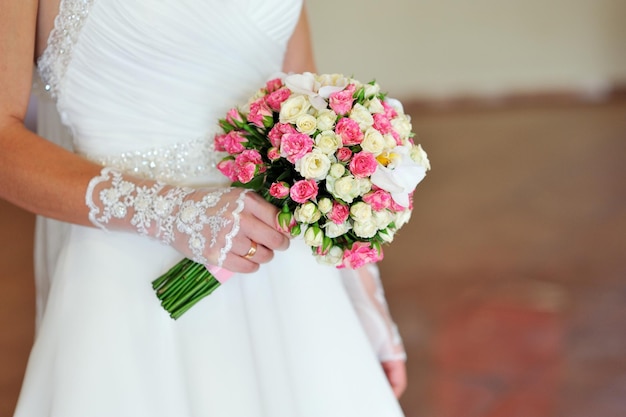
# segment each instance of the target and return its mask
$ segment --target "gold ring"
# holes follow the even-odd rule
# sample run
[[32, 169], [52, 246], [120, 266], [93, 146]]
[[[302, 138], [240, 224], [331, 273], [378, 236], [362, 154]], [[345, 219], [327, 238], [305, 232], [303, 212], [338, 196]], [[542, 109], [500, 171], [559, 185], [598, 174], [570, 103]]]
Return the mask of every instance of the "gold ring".
[[243, 256], [245, 259], [249, 259], [253, 257], [257, 251], [257, 242], [251, 240], [251, 246], [247, 253]]

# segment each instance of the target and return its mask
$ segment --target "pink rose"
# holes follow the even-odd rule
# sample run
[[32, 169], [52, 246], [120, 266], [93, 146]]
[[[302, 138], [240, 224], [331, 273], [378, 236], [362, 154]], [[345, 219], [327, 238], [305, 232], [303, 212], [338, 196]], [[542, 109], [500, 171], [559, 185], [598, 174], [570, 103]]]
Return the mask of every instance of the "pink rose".
[[378, 162], [373, 154], [363, 151], [355, 154], [349, 164], [350, 171], [355, 177], [360, 178], [364, 178], [368, 177], [375, 172], [378, 166]]
[[380, 253], [367, 242], [355, 242], [352, 246], [352, 248], [344, 251], [342, 263], [338, 268], [345, 268], [356, 269], [361, 267], [368, 263], [371, 263], [379, 261], [383, 259], [382, 249]]
[[218, 151], [225, 151], [231, 154], [237, 154], [243, 151], [246, 148], [242, 145], [248, 141], [239, 131], [232, 131], [227, 134], [216, 136], [215, 141], [215, 146]]
[[395, 140], [397, 145], [400, 146], [402, 146], [402, 140], [399, 134], [396, 130], [392, 129], [391, 129], [390, 133]]
[[216, 151], [221, 152], [225, 152], [224, 141], [226, 134], [218, 134], [220, 135], [215, 135], [214, 140], [214, 146]]
[[349, 206], [341, 204], [335, 201], [331, 210], [326, 216], [334, 223], [338, 225], [344, 223], [348, 219], [349, 213]]
[[284, 157], [292, 163], [294, 163], [308, 153], [312, 151], [313, 147], [313, 142], [312, 138], [305, 134], [299, 133], [288, 133], [283, 135], [280, 146], [281, 156]]
[[382, 101], [382, 105], [384, 109], [385, 113], [384, 114], [388, 119], [392, 119], [398, 116], [397, 111], [390, 105], [385, 101]]
[[273, 119], [271, 110], [263, 99], [260, 99], [250, 104], [250, 111], [247, 116], [247, 120], [255, 125], [259, 127], [265, 127], [265, 119], [269, 124], [269, 121]]
[[280, 147], [281, 141], [284, 134], [291, 133], [298, 133], [292, 124], [276, 123], [268, 133], [268, 137], [273, 147]]
[[382, 114], [373, 114], [374, 124], [372, 126], [382, 134], [386, 134], [390, 132], [391, 132], [392, 128], [390, 121], [390, 120], [386, 115]]
[[245, 184], [249, 182], [254, 178], [257, 173], [257, 166], [251, 163], [245, 163], [237, 166], [236, 173], [236, 180], [242, 183]]
[[267, 156], [272, 162], [275, 161], [281, 157], [279, 149], [275, 147], [271, 147], [268, 151]]
[[391, 195], [387, 192], [381, 189], [376, 190], [368, 193], [363, 196], [363, 201], [371, 205], [374, 211], [380, 211], [389, 208], [391, 204], [392, 200]]
[[217, 169], [228, 178], [232, 181], [237, 181], [236, 169], [236, 165], [234, 159], [228, 159], [224, 159], [217, 164]]
[[353, 96], [355, 89], [356, 88], [354, 84], [350, 84], [342, 91], [331, 93], [329, 97], [329, 106], [336, 114], [340, 115], [344, 115], [348, 113], [352, 108], [354, 99]]
[[392, 211], [396, 212], [400, 212], [406, 210], [407, 208], [400, 205], [393, 199], [392, 199], [389, 207]]
[[283, 86], [282, 82], [280, 78], [274, 78], [276, 79], [269, 80], [266, 84], [266, 90], [269, 94], [277, 90]]
[[234, 126], [240, 126], [243, 121], [242, 117], [237, 108], [232, 108], [227, 112], [226, 119], [227, 122]]
[[236, 157], [236, 162], [239, 164], [247, 163], [251, 163], [259, 165], [263, 163], [263, 160], [261, 155], [257, 150], [253, 149], [245, 150]]
[[290, 190], [290, 196], [293, 201], [303, 204], [309, 200], [313, 199], [317, 196], [318, 192], [318, 187], [317, 183], [313, 180], [301, 180], [294, 183]]
[[257, 150], [245, 150], [235, 158], [235, 172], [237, 180], [245, 184], [246, 183], [251, 181], [257, 174], [265, 171], [266, 167], [264, 166], [262, 158], [260, 154]]
[[364, 136], [357, 122], [349, 118], [341, 118], [336, 126], [335, 131], [342, 139], [342, 143], [346, 146], [356, 145], [362, 142]]
[[268, 95], [265, 99], [270, 109], [276, 112], [280, 112], [281, 105], [291, 94], [290, 90], [286, 88], [281, 88]]
[[352, 156], [352, 152], [349, 148], [345, 147], [342, 147], [337, 150], [336, 155], [339, 161], [346, 162], [350, 160]]
[[273, 183], [270, 187], [269, 192], [271, 196], [279, 199], [283, 199], [287, 197], [288, 196], [290, 192], [290, 188], [286, 182], [275, 182], [277, 183]]

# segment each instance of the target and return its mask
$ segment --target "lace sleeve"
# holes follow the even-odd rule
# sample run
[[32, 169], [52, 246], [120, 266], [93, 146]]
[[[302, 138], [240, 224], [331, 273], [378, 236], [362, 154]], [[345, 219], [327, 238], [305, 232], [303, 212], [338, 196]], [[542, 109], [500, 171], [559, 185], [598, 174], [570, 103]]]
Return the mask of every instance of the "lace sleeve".
[[406, 354], [396, 325], [393, 321], [389, 312], [379, 272], [378, 266], [374, 264], [369, 264], [357, 270], [347, 269], [340, 270], [343, 282], [357, 314], [375, 352], [381, 362], [395, 360], [406, 360]]

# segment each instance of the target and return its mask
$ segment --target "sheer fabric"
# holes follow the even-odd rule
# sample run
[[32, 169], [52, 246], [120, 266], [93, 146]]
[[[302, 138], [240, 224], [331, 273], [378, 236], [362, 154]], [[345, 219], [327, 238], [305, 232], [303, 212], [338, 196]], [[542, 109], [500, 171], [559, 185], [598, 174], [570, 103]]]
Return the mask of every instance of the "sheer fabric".
[[368, 264], [358, 270], [346, 269], [341, 269], [341, 276], [350, 298], [373, 348], [380, 361], [406, 360], [406, 355], [401, 337], [388, 309], [378, 267], [374, 264]]

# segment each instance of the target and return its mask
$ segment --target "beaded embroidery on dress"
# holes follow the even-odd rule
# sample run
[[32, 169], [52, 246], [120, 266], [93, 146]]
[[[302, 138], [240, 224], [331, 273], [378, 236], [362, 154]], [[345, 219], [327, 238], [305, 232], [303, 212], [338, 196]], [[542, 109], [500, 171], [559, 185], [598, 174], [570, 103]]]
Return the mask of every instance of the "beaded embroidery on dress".
[[[45, 271], [47, 279], [39, 311], [38, 326], [15, 417], [399, 417], [403, 415], [336, 270], [317, 264], [306, 245], [294, 238], [288, 251], [276, 253], [275, 258], [254, 274], [236, 275], [175, 322], [160, 305], [149, 283], [183, 258], [171, 247], [140, 235], [65, 224], [63, 230], [45, 227], [38, 234], [37, 271]], [[213, 155], [207, 141], [217, 129], [217, 122], [231, 106], [246, 101], [270, 76], [280, 71], [287, 45], [302, 6], [301, 0], [61, 0], [60, 13], [39, 67], [63, 122], [72, 131], [73, 151], [119, 171], [182, 186], [221, 185], [226, 180], [210, 166]]]
[[54, 27], [48, 39], [48, 44], [44, 52], [38, 61], [38, 67], [42, 81], [44, 82], [44, 89], [50, 92], [53, 97], [56, 97], [70, 61], [73, 47], [76, 42], [82, 27], [89, 14], [89, 12], [94, 0], [60, 0], [59, 13], [55, 19]]

